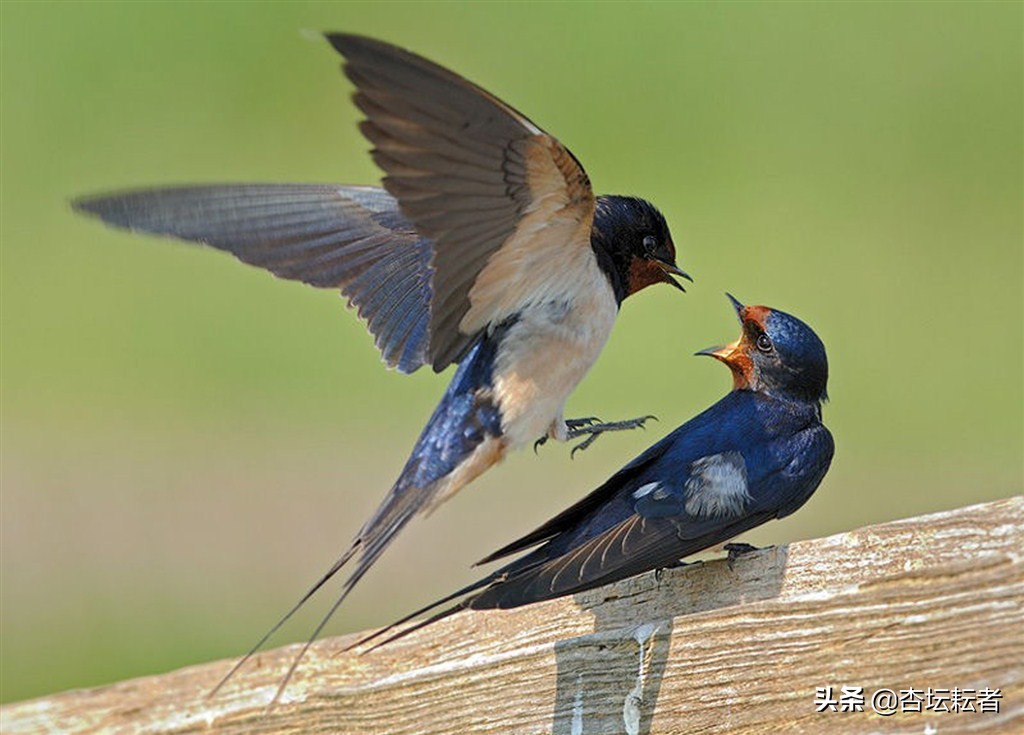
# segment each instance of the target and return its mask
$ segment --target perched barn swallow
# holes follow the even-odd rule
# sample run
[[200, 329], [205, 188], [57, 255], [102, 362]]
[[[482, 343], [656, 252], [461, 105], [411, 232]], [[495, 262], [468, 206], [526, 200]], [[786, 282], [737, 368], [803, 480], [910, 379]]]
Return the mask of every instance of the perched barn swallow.
[[490, 562], [541, 544], [538, 548], [474, 583], [361, 640], [358, 645], [374, 640], [413, 618], [461, 597], [459, 602], [379, 642], [377, 647], [462, 610], [512, 608], [587, 590], [651, 570], [672, 566], [680, 559], [722, 543], [769, 520], [792, 514], [810, 498], [829, 468], [834, 452], [833, 438], [821, 420], [821, 404], [826, 401], [827, 361], [823, 344], [807, 324], [786, 313], [763, 306], [744, 306], [730, 296], [742, 325], [742, 336], [734, 343], [696, 353], [717, 358], [731, 369], [735, 388], [728, 395], [645, 451], [585, 498], [529, 534], [483, 559], [480, 563]]
[[260, 184], [197, 186], [131, 191], [77, 200], [74, 207], [119, 227], [204, 243], [286, 278], [341, 291], [366, 322], [387, 365], [408, 373], [428, 363], [438, 372], [454, 362], [459, 366], [394, 486], [342, 556], [282, 621], [355, 556], [358, 560], [331, 614], [412, 516], [434, 508], [514, 450], [547, 437], [563, 440], [643, 424], [643, 419], [607, 424], [564, 420], [563, 406], [605, 345], [623, 299], [651, 285], [664, 282], [685, 290], [672, 276], [690, 277], [677, 267], [674, 243], [662, 214], [643, 198], [594, 195], [583, 167], [567, 148], [509, 105], [451, 71], [395, 46], [355, 35], [329, 34], [326, 38], [345, 59], [343, 70], [355, 86], [354, 102], [367, 117], [361, 127], [384, 174], [384, 189], [326, 184]]

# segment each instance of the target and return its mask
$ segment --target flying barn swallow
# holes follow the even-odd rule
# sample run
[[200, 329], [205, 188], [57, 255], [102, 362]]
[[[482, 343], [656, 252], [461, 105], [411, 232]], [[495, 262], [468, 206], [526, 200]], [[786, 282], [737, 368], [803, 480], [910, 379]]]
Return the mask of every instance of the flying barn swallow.
[[696, 353], [717, 358], [733, 371], [734, 391], [642, 453], [585, 498], [529, 534], [481, 560], [483, 564], [541, 545], [482, 579], [359, 641], [356, 646], [374, 640], [413, 618], [462, 597], [460, 601], [375, 644], [381, 646], [459, 611], [518, 607], [591, 589], [648, 571], [671, 566], [680, 559], [722, 543], [769, 520], [792, 514], [810, 498], [829, 468], [834, 452], [833, 438], [821, 419], [821, 404], [826, 401], [827, 363], [824, 346], [809, 326], [789, 314], [762, 306], [744, 306], [731, 297], [742, 326], [742, 336], [734, 343]]
[[655, 283], [667, 283], [684, 290], [672, 275], [690, 279], [676, 264], [675, 246], [663, 216], [650, 202], [630, 196], [594, 195], [586, 172], [568, 149], [512, 107], [449, 70], [395, 46], [352, 34], [327, 34], [328, 41], [345, 58], [344, 72], [355, 86], [354, 102], [366, 116], [359, 129], [373, 145], [372, 157], [384, 171], [383, 189], [329, 184], [258, 184], [195, 186], [130, 191], [76, 200], [74, 207], [114, 226], [204, 243], [286, 278], [341, 291], [367, 324], [386, 363], [404, 373], [429, 363], [436, 372], [458, 363], [454, 377], [424, 429], [396, 483], [346, 551], [279, 624], [353, 558], [358, 558], [341, 594], [313, 637], [405, 524], [417, 514], [434, 508], [514, 450], [548, 437], [560, 440], [643, 424], [643, 419], [595, 426], [563, 419], [563, 404], [602, 352], [623, 299]]

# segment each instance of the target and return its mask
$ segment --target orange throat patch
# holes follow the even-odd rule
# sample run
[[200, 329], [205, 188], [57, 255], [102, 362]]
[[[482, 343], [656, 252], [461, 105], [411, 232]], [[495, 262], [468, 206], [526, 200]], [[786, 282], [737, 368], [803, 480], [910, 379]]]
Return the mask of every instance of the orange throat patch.
[[627, 295], [631, 295], [651, 285], [669, 280], [668, 276], [663, 268], [654, 261], [642, 258], [633, 258], [629, 270], [627, 286]]
[[733, 376], [733, 386], [734, 390], [739, 390], [752, 388], [754, 369], [753, 363], [747, 353], [738, 347], [730, 356], [727, 360], [722, 360], [727, 364], [731, 371]]
[[729, 367], [733, 376], [734, 390], [753, 388], [754, 378], [754, 365], [745, 347], [745, 340], [741, 339], [713, 351], [704, 353], [714, 357]]

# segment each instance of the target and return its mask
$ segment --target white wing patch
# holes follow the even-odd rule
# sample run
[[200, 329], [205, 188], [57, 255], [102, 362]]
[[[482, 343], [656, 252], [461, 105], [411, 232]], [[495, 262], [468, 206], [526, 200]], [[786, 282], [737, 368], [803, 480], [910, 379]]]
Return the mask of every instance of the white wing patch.
[[685, 510], [692, 515], [702, 517], [736, 516], [742, 513], [751, 497], [748, 491], [746, 465], [740, 452], [731, 451], [699, 458], [690, 465], [691, 474], [684, 486], [685, 497]]
[[656, 490], [660, 487], [660, 483], [656, 482], [652, 482], [641, 486], [632, 493], [633, 497], [638, 500]]

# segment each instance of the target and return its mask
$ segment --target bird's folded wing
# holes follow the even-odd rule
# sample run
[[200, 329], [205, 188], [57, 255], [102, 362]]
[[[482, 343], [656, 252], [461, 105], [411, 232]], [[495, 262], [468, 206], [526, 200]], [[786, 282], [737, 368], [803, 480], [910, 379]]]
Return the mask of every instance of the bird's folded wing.
[[[577, 538], [554, 539], [523, 559], [523, 571], [517, 573], [516, 561], [509, 565], [508, 579], [474, 598], [474, 606], [482, 603], [487, 592], [511, 601], [523, 596], [543, 599], [581, 591], [669, 565], [677, 560], [722, 543], [802, 505], [820, 481], [830, 461], [831, 438], [820, 425], [781, 440], [785, 450], [763, 456], [771, 458], [750, 469], [739, 452], [729, 449], [700, 457], [669, 473], [665, 468], [630, 478], [607, 503], [590, 511], [576, 531]], [[628, 498], [634, 511], [627, 515], [623, 501]], [[534, 560], [546, 554], [551, 558], [539, 564]], [[822, 450], [812, 452], [811, 442]]]
[[571, 278], [588, 253], [595, 201], [586, 173], [568, 150], [513, 108], [461, 77], [414, 54], [376, 40], [344, 34], [328, 34], [329, 41], [346, 58], [345, 73], [358, 89], [353, 99], [367, 117], [360, 129], [374, 146], [373, 157], [385, 172], [384, 187], [398, 199], [401, 209], [420, 233], [434, 240], [430, 357], [436, 370], [458, 359], [476, 332], [518, 311], [535, 294], [552, 293], [558, 279]]
[[529, 533], [481, 559], [476, 565], [486, 564], [529, 548], [575, 528], [594, 512], [614, 499], [626, 485], [636, 486], [635, 478], [647, 471], [651, 465], [659, 460], [673, 445], [673, 435], [670, 434], [644, 451], [585, 497]]
[[366, 322], [387, 364], [409, 373], [429, 360], [430, 242], [417, 233], [399, 211], [395, 199], [381, 189], [324, 184], [235, 184], [188, 186], [131, 191], [77, 199], [72, 206], [115, 226], [203, 243], [231, 253], [244, 262], [265, 268], [280, 277], [300, 281], [319, 287], [340, 289]]
[[770, 513], [759, 512], [743, 517], [705, 524], [700, 535], [691, 534], [692, 529], [681, 529], [677, 518], [646, 518], [640, 515], [633, 515], [596, 536], [587, 540], [563, 554], [538, 564], [535, 559], [543, 553], [543, 547], [523, 559], [523, 571], [517, 571], [513, 562], [506, 577], [471, 598], [468, 607], [483, 609], [495, 607], [506, 608], [584, 591], [650, 571], [671, 566], [680, 559], [724, 542], [775, 517]]
[[678, 556], [673, 549], [679, 545], [674, 526], [668, 519], [647, 519], [634, 515], [561, 555], [538, 564], [535, 558], [543, 555], [543, 548], [521, 560], [522, 570], [517, 569], [518, 562], [510, 563], [508, 575], [473, 597], [469, 607], [480, 609], [512, 607], [553, 598], [589, 589], [646, 571], [671, 564]]

